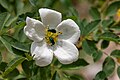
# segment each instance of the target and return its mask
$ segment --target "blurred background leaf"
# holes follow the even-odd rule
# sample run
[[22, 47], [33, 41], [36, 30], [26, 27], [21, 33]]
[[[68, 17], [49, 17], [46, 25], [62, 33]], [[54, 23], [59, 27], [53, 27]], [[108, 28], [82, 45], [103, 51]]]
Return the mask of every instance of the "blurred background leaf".
[[91, 15], [94, 20], [99, 20], [101, 17], [100, 13], [97, 8], [93, 7], [91, 7], [91, 9], [89, 11]]
[[120, 79], [120, 66], [118, 66], [117, 71], [118, 76]]
[[1, 32], [5, 25], [5, 24], [9, 18], [10, 16], [10, 14], [6, 12], [2, 13], [0, 15], [0, 32]]
[[101, 71], [97, 73], [95, 77], [95, 80], [106, 80], [105, 77], [106, 79], [106, 75], [104, 71]]
[[115, 62], [111, 57], [107, 57], [104, 61], [103, 66], [103, 70], [105, 73], [107, 78], [109, 76], [114, 72], [115, 68]]
[[[4, 77], [5, 77], [12, 71], [17, 67], [15, 66], [17, 66], [22, 63], [25, 59], [24, 57], [18, 57], [14, 58], [10, 63], [9, 62], [6, 69], [2, 75]], [[18, 72], [18, 71], [17, 70], [17, 72]], [[16, 74], [17, 74], [17, 73], [16, 72]]]
[[0, 51], [0, 65], [2, 61], [2, 55]]
[[110, 4], [107, 8], [105, 13], [107, 16], [111, 16], [115, 15], [117, 11], [120, 7], [119, 4], [120, 6], [120, 1], [118, 0], [119, 1], [115, 1]]
[[78, 59], [77, 61], [72, 63], [73, 64], [63, 65], [62, 64], [61, 69], [79, 69], [81, 67], [88, 66], [86, 65], [90, 64], [83, 59]]
[[111, 56], [118, 58], [120, 58], [120, 50], [114, 50], [111, 52]]

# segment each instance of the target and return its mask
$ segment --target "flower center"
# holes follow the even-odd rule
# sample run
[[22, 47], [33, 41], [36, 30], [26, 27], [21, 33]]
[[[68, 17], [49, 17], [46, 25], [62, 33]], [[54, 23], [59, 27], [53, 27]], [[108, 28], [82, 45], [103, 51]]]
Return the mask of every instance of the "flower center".
[[56, 44], [56, 43], [58, 40], [58, 35], [63, 34], [61, 32], [57, 32], [55, 29], [51, 29], [47, 28], [45, 34], [45, 39], [46, 43], [52, 46], [52, 45]]

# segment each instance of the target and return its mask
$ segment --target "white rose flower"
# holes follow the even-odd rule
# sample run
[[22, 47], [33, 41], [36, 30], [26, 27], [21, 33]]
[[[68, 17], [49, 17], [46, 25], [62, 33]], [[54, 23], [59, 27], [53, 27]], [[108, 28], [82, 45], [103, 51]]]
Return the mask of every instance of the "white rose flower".
[[63, 64], [69, 64], [76, 61], [78, 58], [79, 53], [78, 50], [74, 44], [78, 39], [80, 36], [80, 31], [78, 26], [73, 20], [69, 19], [61, 21], [62, 16], [61, 13], [50, 9], [42, 8], [40, 10], [39, 8], [40, 18], [41, 16], [41, 21], [33, 19], [29, 17], [26, 18], [26, 26], [24, 28], [24, 32], [28, 37], [29, 39], [33, 40], [33, 43], [31, 45], [31, 53], [33, 57], [33, 58], [38, 66], [45, 66], [49, 65], [52, 61], [53, 57], [53, 55]]

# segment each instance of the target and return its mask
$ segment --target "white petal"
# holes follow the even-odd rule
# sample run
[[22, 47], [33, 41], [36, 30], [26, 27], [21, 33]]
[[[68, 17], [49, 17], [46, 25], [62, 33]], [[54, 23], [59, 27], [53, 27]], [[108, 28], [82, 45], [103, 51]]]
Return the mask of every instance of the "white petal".
[[78, 58], [79, 53], [78, 50], [74, 44], [68, 41], [63, 41], [59, 42], [55, 51], [54, 52], [55, 55], [61, 63], [65, 64], [69, 64], [76, 61]]
[[50, 9], [42, 8], [40, 9], [39, 10], [40, 16], [42, 21], [44, 25], [49, 26], [49, 28], [54, 29], [61, 21], [62, 16], [61, 13]]
[[56, 30], [62, 32], [61, 36], [60, 34], [59, 37], [60, 39], [64, 39], [69, 41], [73, 43], [74, 43], [79, 39], [80, 35], [80, 31], [78, 26], [73, 20], [69, 19], [62, 21], [57, 27], [56, 29], [58, 29]]
[[48, 47], [45, 43], [45, 42], [42, 41], [38, 43], [37, 42], [33, 42], [31, 46], [31, 53], [33, 57], [34, 55], [33, 59], [35, 60], [36, 64], [36, 65], [41, 66], [46, 66], [50, 64], [53, 58], [53, 53]]
[[43, 24], [43, 23], [40, 22], [40, 21], [27, 17], [26, 20], [26, 26], [24, 28], [24, 32], [28, 37], [29, 38], [32, 40], [37, 42], [42, 40], [44, 36], [45, 28]]

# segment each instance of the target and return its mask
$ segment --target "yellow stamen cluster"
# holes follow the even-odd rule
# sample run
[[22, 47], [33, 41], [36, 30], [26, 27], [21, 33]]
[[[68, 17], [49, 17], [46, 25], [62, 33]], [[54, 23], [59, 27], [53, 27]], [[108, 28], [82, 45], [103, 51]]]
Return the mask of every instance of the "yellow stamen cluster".
[[56, 44], [56, 43], [58, 40], [58, 35], [63, 33], [59, 32], [55, 32], [49, 31], [48, 27], [45, 32], [45, 39], [46, 43], [52, 46], [52, 45]]

